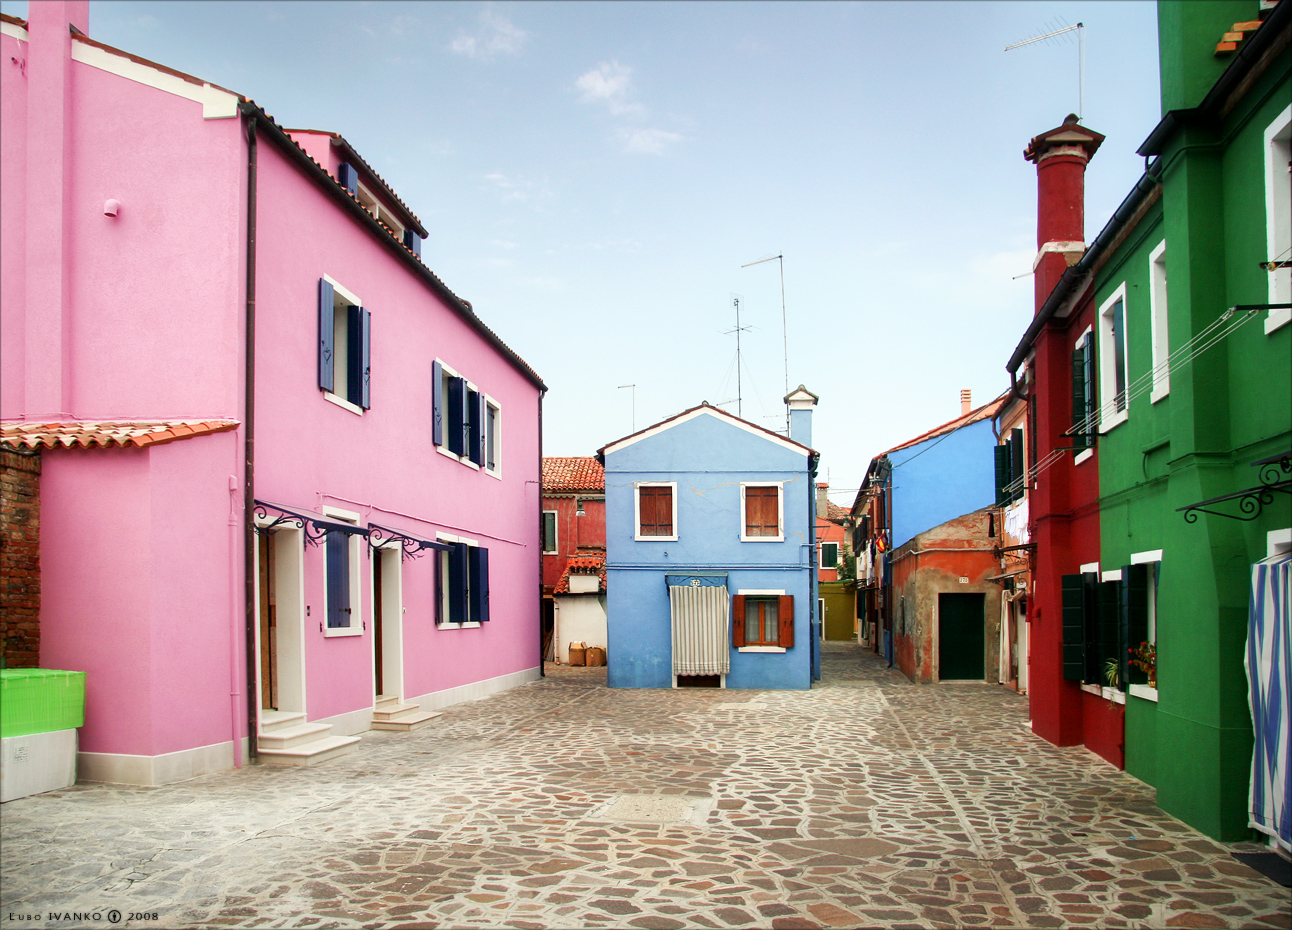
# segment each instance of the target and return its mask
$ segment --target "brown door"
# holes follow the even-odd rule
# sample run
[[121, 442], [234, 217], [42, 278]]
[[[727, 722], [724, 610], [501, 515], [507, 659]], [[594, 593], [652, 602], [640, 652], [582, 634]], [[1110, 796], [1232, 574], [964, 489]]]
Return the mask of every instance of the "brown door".
[[274, 538], [272, 534], [260, 538], [259, 553], [259, 574], [260, 596], [259, 610], [260, 636], [260, 662], [262, 709], [276, 710], [278, 706], [276, 603], [274, 557]]
[[383, 687], [382, 594], [382, 575], [383, 555], [381, 549], [372, 551], [374, 604], [373, 610], [375, 691], [378, 696], [384, 694]]

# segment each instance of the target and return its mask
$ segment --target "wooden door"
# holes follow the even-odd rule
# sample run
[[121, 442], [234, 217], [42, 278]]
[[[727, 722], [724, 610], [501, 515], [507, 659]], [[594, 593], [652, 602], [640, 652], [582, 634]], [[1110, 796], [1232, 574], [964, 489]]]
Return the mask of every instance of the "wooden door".
[[277, 637], [277, 622], [274, 553], [274, 538], [272, 534], [259, 538], [259, 578], [260, 594], [259, 603], [261, 699], [262, 708], [266, 710], [278, 710]]
[[939, 595], [939, 680], [983, 680], [985, 676], [985, 594], [943, 594]]

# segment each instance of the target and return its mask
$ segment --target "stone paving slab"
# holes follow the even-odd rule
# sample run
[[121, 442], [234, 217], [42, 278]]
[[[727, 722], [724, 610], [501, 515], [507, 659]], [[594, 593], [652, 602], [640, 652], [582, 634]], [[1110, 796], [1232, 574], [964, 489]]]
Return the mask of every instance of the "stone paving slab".
[[1029, 732], [1025, 698], [988, 686], [915, 686], [854, 646], [826, 646], [823, 683], [809, 692], [709, 691], [609, 691], [602, 669], [551, 667], [547, 679], [446, 711], [436, 725], [413, 732], [368, 732], [356, 753], [312, 768], [258, 766], [158, 788], [86, 785], [11, 802], [0, 810], [0, 912], [7, 927], [108, 926], [114, 908], [129, 927], [336, 927], [679, 928], [992, 927], [1292, 927], [1289, 892], [1229, 855], [1263, 847], [1218, 845], [1154, 807], [1152, 789], [1080, 748], [1055, 748]]

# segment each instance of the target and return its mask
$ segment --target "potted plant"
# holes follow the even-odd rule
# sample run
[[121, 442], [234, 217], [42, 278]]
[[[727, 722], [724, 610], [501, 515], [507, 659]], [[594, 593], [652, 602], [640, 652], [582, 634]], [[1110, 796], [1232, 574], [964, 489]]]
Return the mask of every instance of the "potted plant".
[[1144, 641], [1139, 646], [1129, 650], [1130, 656], [1130, 664], [1144, 672], [1147, 677], [1149, 687], [1156, 688], [1156, 652], [1155, 643]]

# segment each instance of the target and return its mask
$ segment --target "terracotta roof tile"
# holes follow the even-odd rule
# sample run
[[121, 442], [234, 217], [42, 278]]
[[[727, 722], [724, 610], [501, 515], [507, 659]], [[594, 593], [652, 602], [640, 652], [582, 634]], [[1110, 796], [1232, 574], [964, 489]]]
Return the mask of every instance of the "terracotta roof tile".
[[236, 429], [240, 421], [227, 419], [209, 420], [123, 421], [71, 421], [37, 422], [11, 421], [0, 423], [0, 440], [11, 445], [32, 448], [120, 448], [129, 447], [142, 448], [196, 436]]
[[884, 454], [889, 454], [917, 444], [932, 438], [946, 434], [979, 421], [993, 417], [1003, 405], [1011, 392], [1007, 391], [993, 401], [970, 412], [889, 449]]
[[606, 573], [605, 558], [600, 556], [575, 556], [569, 559], [567, 566], [553, 590], [554, 594], [570, 593], [569, 580], [571, 574], [594, 575], [599, 576], [599, 590], [606, 591]]
[[542, 461], [542, 487], [544, 491], [605, 491], [604, 467], [593, 457], [545, 457]]

